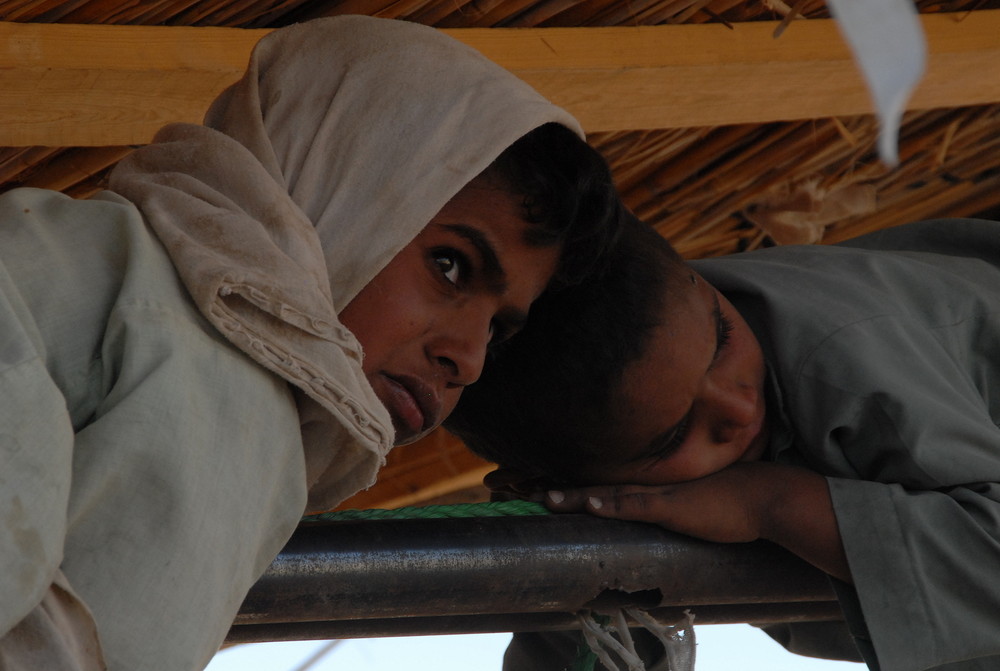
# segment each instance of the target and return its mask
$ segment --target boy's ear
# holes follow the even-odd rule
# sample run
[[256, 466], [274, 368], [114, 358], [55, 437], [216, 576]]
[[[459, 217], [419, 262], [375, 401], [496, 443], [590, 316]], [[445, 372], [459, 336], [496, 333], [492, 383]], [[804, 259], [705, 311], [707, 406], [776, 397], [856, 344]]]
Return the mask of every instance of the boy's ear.
[[491, 491], [491, 500], [498, 501], [517, 499], [540, 500], [544, 493], [552, 488], [553, 482], [548, 478], [524, 471], [519, 469], [500, 466], [495, 470], [487, 474], [484, 478], [484, 485]]

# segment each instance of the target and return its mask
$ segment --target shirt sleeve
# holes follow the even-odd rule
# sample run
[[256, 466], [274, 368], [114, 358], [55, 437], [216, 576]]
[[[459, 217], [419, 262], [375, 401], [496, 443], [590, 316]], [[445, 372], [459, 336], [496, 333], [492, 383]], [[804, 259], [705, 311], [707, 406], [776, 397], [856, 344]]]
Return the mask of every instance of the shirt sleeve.
[[1000, 560], [1000, 435], [989, 400], [1000, 400], [990, 371], [988, 345], [980, 340], [981, 324], [964, 323], [928, 328], [895, 316], [879, 316], [853, 324], [832, 335], [803, 365], [791, 404], [807, 459], [828, 475], [835, 510], [861, 606], [883, 671], [912, 671], [961, 662], [960, 668], [995, 668], [1000, 650], [1000, 588], [995, 573]]
[[109, 667], [148, 670], [202, 668], [219, 648], [246, 593], [289, 538], [304, 510], [306, 493], [304, 464], [298, 418], [288, 385], [221, 340], [193, 315], [137, 300], [115, 308], [102, 346], [105, 389], [93, 420], [76, 434], [74, 481], [70, 501], [70, 519], [63, 570], [96, 617]]
[[288, 539], [305, 508], [306, 484], [300, 420], [288, 384], [227, 343], [193, 306], [158, 240], [152, 237], [137, 211], [125, 202], [75, 201], [49, 192], [29, 190], [0, 198], [0, 496], [0, 513], [4, 518], [0, 541], [0, 623], [6, 632], [43, 600], [59, 569], [92, 614], [109, 668], [158, 671], [203, 668], [220, 645], [247, 591]]
[[43, 600], [62, 559], [72, 462], [73, 432], [63, 396], [48, 374], [29, 324], [23, 323], [24, 313], [17, 308], [17, 298], [0, 264], [0, 510], [3, 517], [0, 536], [0, 638]]

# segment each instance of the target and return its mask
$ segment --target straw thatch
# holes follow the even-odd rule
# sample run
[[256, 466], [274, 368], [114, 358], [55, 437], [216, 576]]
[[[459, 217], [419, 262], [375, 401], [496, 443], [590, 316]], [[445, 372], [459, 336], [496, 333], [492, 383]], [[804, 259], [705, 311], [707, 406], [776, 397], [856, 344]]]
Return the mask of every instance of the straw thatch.
[[[901, 133], [901, 167], [887, 172], [873, 153], [877, 128], [872, 117], [818, 119], [814, 121], [592, 135], [592, 142], [609, 158], [626, 202], [691, 257], [719, 254], [770, 244], [837, 240], [869, 230], [925, 217], [970, 215], [1000, 207], [1000, 195], [992, 149], [1000, 141], [998, 109], [992, 106], [910, 113]], [[124, 0], [0, 0], [0, 21], [255, 27], [272, 27], [319, 16], [358, 13], [410, 20], [440, 27], [468, 27], [638, 25], [712, 21], [726, 23], [828, 15], [823, 1], [802, 0], [790, 6], [781, 0], [637, 0], [625, 3], [614, 0], [437, 0], [227, 1], [161, 0], [147, 3]], [[22, 185], [56, 188], [75, 196], [85, 196], [100, 188], [107, 169], [128, 152], [128, 148], [36, 148], [0, 149], [0, 190]], [[921, 12], [964, 11], [991, 6], [976, 0], [942, 3], [918, 1]]]
[[[900, 136], [900, 166], [890, 172], [877, 159], [874, 148], [877, 128], [873, 117], [827, 118], [795, 122], [593, 134], [590, 139], [608, 158], [627, 204], [671, 240], [688, 258], [714, 255], [774, 244], [836, 241], [871, 230], [924, 218], [1000, 212], [1000, 159], [995, 152], [1000, 144], [1000, 105], [908, 112]], [[314, 0], [0, 0], [0, 21], [215, 26], [251, 28], [274, 27], [314, 17], [354, 13], [409, 20], [443, 28], [597, 26], [718, 22], [728, 24], [752, 21], [827, 17], [826, 5], [819, 0], [799, 0], [791, 5], [781, 0]], [[22, 185], [55, 188], [77, 197], [99, 190], [109, 168], [130, 151], [128, 147], [85, 148], [0, 148], [0, 191]], [[393, 492], [385, 498], [412, 496], [431, 485], [423, 474], [406, 481], [407, 457], [427, 448], [423, 446], [394, 454]], [[960, 12], [1000, 7], [1000, 0], [917, 1], [920, 12]], [[467, 485], [464, 475], [482, 466], [461, 458], [446, 476]], [[450, 446], [434, 446], [446, 461], [455, 458]]]

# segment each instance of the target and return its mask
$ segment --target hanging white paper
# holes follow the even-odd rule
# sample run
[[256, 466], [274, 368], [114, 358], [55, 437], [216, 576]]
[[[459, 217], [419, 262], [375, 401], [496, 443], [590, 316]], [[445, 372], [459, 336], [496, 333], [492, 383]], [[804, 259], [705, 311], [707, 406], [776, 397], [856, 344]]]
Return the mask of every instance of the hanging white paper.
[[878, 149], [881, 159], [890, 166], [898, 164], [898, 133], [906, 103], [923, 74], [926, 60], [926, 44], [923, 32], [912, 0], [827, 0], [827, 4], [841, 31], [850, 47], [866, 81], [875, 106], [880, 126]]

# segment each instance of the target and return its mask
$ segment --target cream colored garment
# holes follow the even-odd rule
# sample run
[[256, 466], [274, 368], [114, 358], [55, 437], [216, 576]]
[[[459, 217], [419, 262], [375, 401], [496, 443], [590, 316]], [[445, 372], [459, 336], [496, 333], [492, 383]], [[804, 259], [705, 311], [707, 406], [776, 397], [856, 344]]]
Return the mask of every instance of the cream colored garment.
[[4, 671], [105, 671], [106, 668], [96, 627], [88, 608], [80, 601], [61, 572], [57, 572], [50, 587], [39, 605], [12, 630], [0, 637], [0, 668]]
[[44, 627], [56, 611], [74, 623], [62, 638], [67, 646], [36, 649], [0, 638], [1, 667], [68, 671], [89, 626], [84, 608], [73, 608], [57, 586], [59, 570], [93, 617], [108, 667], [114, 671], [188, 671], [204, 667], [220, 645], [246, 593], [292, 534], [306, 504], [306, 477], [299, 417], [289, 385], [225, 342], [195, 307], [165, 252], [133, 204], [109, 192], [82, 202], [45, 189], [19, 189], [0, 195], [0, 512], [0, 637], [11, 630], [61, 636], [66, 620]]
[[201, 312], [235, 345], [306, 393], [300, 403], [312, 509], [324, 508], [371, 484], [393, 441], [392, 423], [361, 372], [361, 347], [336, 315], [399, 252], [457, 192], [520, 136], [547, 122], [559, 122], [581, 132], [575, 120], [511, 74], [439, 31], [410, 23], [353, 16], [317, 20], [276, 31], [259, 42], [244, 78], [221, 95], [206, 116], [205, 126], [170, 125], [157, 136], [155, 143], [132, 154], [112, 175], [111, 188], [136, 203], [163, 242]]

